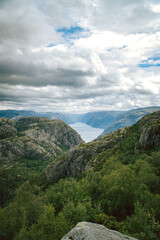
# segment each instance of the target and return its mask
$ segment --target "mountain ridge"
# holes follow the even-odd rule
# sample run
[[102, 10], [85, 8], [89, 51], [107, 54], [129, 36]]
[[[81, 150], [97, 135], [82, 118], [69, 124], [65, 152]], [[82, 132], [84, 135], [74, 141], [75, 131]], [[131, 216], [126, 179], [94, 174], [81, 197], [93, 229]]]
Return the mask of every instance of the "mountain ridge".
[[63, 113], [53, 112], [38, 112], [30, 111], [2, 110], [0, 112], [0, 117], [6, 117], [15, 120], [17, 120], [24, 117], [47, 117], [51, 120], [56, 119], [60, 119], [67, 123], [68, 124], [72, 124], [76, 122], [81, 122], [86, 124], [95, 128], [100, 128], [104, 129], [104, 131], [101, 135], [117, 130], [123, 127], [130, 126], [137, 122], [140, 118], [147, 114], [160, 110], [160, 107], [152, 106], [154, 107], [141, 108], [125, 111], [100, 111], [90, 112], [82, 114]]
[[88, 143], [80, 145], [74, 148], [73, 148], [64, 155], [58, 160], [57, 158], [56, 162], [51, 163], [46, 169], [47, 180], [57, 181], [61, 178], [72, 176], [75, 177], [85, 171], [90, 167], [93, 167], [98, 164], [99, 156], [104, 153], [115, 148], [119, 143], [123, 145], [123, 141], [127, 141], [127, 137], [130, 141], [131, 138], [135, 139], [133, 154], [134, 155], [138, 154], [141, 150], [145, 150], [151, 148], [160, 146], [160, 110], [145, 116], [137, 122], [137, 123], [130, 127], [126, 127], [119, 129], [115, 131], [102, 136]]

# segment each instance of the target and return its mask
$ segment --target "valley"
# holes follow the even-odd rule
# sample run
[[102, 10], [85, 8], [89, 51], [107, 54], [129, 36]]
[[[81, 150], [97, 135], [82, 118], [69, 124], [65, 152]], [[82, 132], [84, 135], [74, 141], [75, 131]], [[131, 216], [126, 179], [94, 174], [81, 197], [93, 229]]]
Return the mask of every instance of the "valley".
[[[45, 117], [28, 117], [15, 121], [2, 117], [0, 123], [0, 134], [1, 138], [0, 142], [1, 152], [0, 175], [0, 194], [1, 198], [0, 219], [0, 239], [5, 240], [53, 240], [67, 239], [74, 235], [76, 230], [76, 237], [79, 233], [74, 227], [77, 223], [85, 233], [90, 227], [103, 228], [107, 236], [113, 236], [119, 239], [159, 240], [160, 236], [160, 192], [159, 188], [160, 182], [160, 111], [156, 111], [143, 117], [136, 123], [129, 127], [125, 127], [99, 137], [87, 143], [85, 143], [77, 132], [61, 120], [51, 120]], [[87, 232], [88, 236], [92, 236], [97, 234], [98, 229], [96, 232]], [[101, 239], [110, 239], [101, 234]], [[73, 230], [67, 235], [66, 235], [72, 228]]]
[[82, 138], [85, 142], [89, 142], [97, 138], [104, 130], [100, 128], [98, 128], [92, 127], [84, 123], [80, 122], [76, 122], [72, 124], [69, 124], [70, 128], [71, 127], [79, 133]]

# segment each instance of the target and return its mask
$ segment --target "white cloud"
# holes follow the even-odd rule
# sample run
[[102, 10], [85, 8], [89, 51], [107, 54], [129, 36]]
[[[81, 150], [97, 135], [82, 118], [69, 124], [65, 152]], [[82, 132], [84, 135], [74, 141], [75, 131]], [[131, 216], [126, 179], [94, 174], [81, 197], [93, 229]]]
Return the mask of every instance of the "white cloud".
[[[133, 1], [123, 0], [73, 0], [69, 1], [61, 0], [49, 1], [28, 0], [19, 0], [7, 1], [0, 5], [0, 94], [1, 106], [8, 108], [32, 108], [35, 110], [43, 109], [58, 111], [86, 111], [106, 109], [129, 109], [135, 107], [156, 105], [160, 104], [160, 98], [159, 67], [154, 65], [158, 64], [159, 60], [155, 62], [154, 57], [159, 56], [160, 52], [160, 27], [159, 8], [158, 1], [151, 0], [150, 4], [145, 0], [137, 0]], [[138, 67], [144, 60], [155, 67], [142, 68]], [[62, 28], [68, 27], [68, 33], [61, 32], [57, 32], [58, 28]], [[75, 28], [74, 34], [69, 28]], [[78, 25], [81, 31], [76, 30]], [[47, 47], [50, 43], [52, 47]]]

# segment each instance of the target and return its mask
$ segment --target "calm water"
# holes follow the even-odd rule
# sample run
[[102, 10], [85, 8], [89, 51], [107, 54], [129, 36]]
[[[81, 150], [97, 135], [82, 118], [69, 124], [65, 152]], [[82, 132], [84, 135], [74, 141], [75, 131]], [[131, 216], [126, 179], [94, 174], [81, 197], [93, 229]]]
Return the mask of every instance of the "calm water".
[[68, 124], [81, 135], [82, 139], [86, 142], [88, 142], [98, 137], [104, 130], [100, 128], [94, 128], [84, 123], [78, 122], [77, 122], [73, 124]]

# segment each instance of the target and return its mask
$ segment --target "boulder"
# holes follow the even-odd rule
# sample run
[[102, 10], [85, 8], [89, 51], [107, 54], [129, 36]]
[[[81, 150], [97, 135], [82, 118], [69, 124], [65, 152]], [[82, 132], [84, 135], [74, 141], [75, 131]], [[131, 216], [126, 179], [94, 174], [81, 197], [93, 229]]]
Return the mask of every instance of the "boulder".
[[113, 230], [111, 230], [107, 228], [102, 225], [93, 223], [85, 222], [80, 222], [66, 235], [60, 240], [136, 240], [135, 238], [125, 235]]

